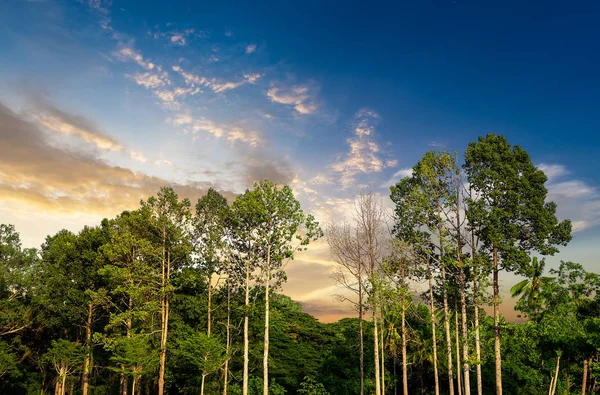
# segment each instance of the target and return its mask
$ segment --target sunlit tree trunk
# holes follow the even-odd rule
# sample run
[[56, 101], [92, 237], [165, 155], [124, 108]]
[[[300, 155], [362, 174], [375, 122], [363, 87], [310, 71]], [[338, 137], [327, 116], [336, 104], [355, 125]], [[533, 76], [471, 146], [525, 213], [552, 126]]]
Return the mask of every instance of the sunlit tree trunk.
[[478, 287], [477, 276], [474, 276], [473, 280], [474, 286], [474, 316], [475, 338], [475, 345], [477, 361], [478, 361], [476, 368], [477, 374], [477, 389], [478, 395], [483, 395], [482, 386], [481, 356], [480, 334], [479, 321], [479, 306], [477, 300], [478, 291]]
[[494, 345], [495, 365], [496, 395], [502, 395], [502, 383], [501, 360], [501, 343], [499, 319], [499, 283], [498, 274], [499, 270], [498, 265], [498, 251], [496, 247], [493, 248], [493, 289], [494, 321]]
[[270, 287], [271, 267], [270, 269], [271, 261], [271, 245], [268, 243], [267, 252], [266, 274], [265, 289], [265, 312], [264, 335], [264, 343], [263, 366], [263, 395], [269, 395], [268, 392], [269, 385], [268, 378], [268, 367], [269, 345], [269, 297]]
[[87, 350], [86, 357], [84, 363], [82, 391], [82, 395], [88, 395], [89, 379], [89, 374], [91, 362], [92, 354], [92, 347], [91, 343], [92, 333], [93, 309], [93, 302], [90, 302], [88, 306], [88, 314], [86, 322], [86, 340]]
[[581, 395], [585, 395], [586, 394], [587, 384], [587, 378], [588, 372], [589, 360], [586, 358], [583, 363], [583, 375], [582, 386]]
[[359, 352], [360, 364], [360, 394], [364, 395], [364, 339], [363, 324], [364, 318], [363, 303], [363, 290], [361, 269], [361, 265], [359, 265], [359, 280], [359, 307], [359, 344], [360, 348]]
[[164, 391], [165, 363], [166, 365], [166, 346], [168, 326], [168, 300], [167, 291], [169, 271], [169, 260], [166, 256], [166, 230], [163, 225], [162, 246], [162, 278], [161, 284], [162, 288], [161, 305], [161, 330], [160, 353], [158, 389], [158, 395], [163, 395]]
[[437, 353], [436, 330], [436, 323], [433, 293], [432, 277], [431, 264], [429, 260], [427, 262], [428, 277], [429, 293], [430, 313], [432, 329], [432, 336], [433, 358], [434, 377], [435, 389], [435, 395], [439, 395], [439, 387], [438, 366]]
[[462, 395], [462, 389], [461, 370], [460, 349], [459, 330], [458, 307], [455, 302], [455, 341], [456, 353], [457, 385], [457, 389], [458, 395]]
[[230, 295], [231, 293], [229, 283], [227, 286], [227, 312], [226, 335], [226, 350], [227, 358], [224, 364], [224, 376], [223, 391], [223, 395], [227, 395], [227, 390], [229, 378], [228, 363], [229, 363], [230, 343], [231, 342], [230, 335], [230, 322], [231, 308]]
[[403, 395], [408, 395], [408, 373], [407, 366], [408, 368], [407, 353], [407, 344], [406, 325], [406, 321], [405, 317], [406, 313], [406, 289], [403, 288], [406, 283], [405, 274], [405, 264], [403, 263], [401, 270], [401, 275], [403, 290], [402, 288], [401, 309], [401, 331], [402, 353], [403, 384]]
[[453, 365], [452, 362], [453, 357], [452, 354], [452, 343], [450, 331], [450, 323], [448, 303], [447, 289], [446, 274], [446, 270], [443, 263], [441, 269], [442, 277], [443, 297], [444, 319], [444, 323], [446, 335], [447, 354], [448, 360], [448, 372], [449, 394], [454, 395]]
[[248, 367], [249, 353], [249, 341], [248, 337], [249, 327], [249, 294], [250, 272], [249, 263], [246, 259], [246, 264], [245, 271], [246, 269], [245, 288], [245, 302], [244, 325], [244, 355], [243, 378], [243, 395], [248, 395], [248, 379], [249, 371]]
[[380, 338], [381, 342], [380, 346], [381, 356], [381, 393], [385, 395], [385, 349], [384, 332], [385, 328], [383, 315], [384, 315], [383, 305], [382, 304], [381, 311], [381, 328], [380, 326], [381, 331]]

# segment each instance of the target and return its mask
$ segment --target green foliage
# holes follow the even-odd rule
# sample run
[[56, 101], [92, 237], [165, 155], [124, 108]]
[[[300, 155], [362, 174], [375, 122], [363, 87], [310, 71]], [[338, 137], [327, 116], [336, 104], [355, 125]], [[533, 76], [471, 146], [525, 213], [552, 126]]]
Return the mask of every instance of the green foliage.
[[306, 376], [303, 381], [300, 385], [300, 388], [297, 393], [304, 395], [329, 395], [329, 392], [327, 392], [322, 384], [316, 381], [310, 377]]

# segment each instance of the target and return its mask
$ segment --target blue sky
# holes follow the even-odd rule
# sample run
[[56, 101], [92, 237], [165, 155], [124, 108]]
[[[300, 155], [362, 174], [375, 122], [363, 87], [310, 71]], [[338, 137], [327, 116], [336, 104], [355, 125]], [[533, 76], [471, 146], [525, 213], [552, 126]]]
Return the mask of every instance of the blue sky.
[[[326, 222], [344, 217], [359, 187], [368, 185], [385, 196], [390, 179], [397, 181], [428, 149], [443, 149], [462, 153], [468, 142], [487, 132], [505, 134], [511, 143], [524, 146], [549, 176], [550, 197], [559, 203], [559, 216], [573, 219], [576, 231], [574, 241], [557, 259], [577, 260], [594, 269], [593, 247], [599, 235], [600, 197], [596, 155], [600, 146], [600, 54], [598, 50], [600, 6], [597, 2], [496, 2], [458, 1], [378, 2], [195, 2], [8, 0], [0, 4], [0, 102], [3, 118], [0, 139], [0, 187], [2, 222], [16, 223], [27, 245], [39, 245], [45, 235], [66, 227], [74, 230], [135, 206], [140, 197], [153, 193], [161, 183], [179, 184], [182, 195], [194, 197], [212, 185], [232, 196], [264, 177], [291, 184], [305, 207]], [[327, 275], [331, 265], [326, 245], [319, 245], [292, 271], [287, 291], [318, 311], [334, 289]], [[316, 272], [324, 280], [314, 282]]]

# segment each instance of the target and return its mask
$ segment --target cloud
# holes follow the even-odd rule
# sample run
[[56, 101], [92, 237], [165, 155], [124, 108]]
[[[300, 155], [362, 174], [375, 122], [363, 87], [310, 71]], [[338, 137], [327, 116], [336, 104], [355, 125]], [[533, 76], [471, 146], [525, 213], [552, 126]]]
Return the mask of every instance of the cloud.
[[379, 116], [377, 113], [369, 110], [361, 110], [357, 115], [358, 121], [354, 131], [355, 136], [346, 140], [349, 146], [349, 152], [331, 165], [332, 171], [339, 174], [340, 177], [339, 182], [344, 189], [356, 183], [357, 176], [361, 174], [380, 173], [383, 169], [395, 166], [394, 161], [387, 161], [383, 159], [381, 150], [377, 142], [372, 138], [375, 131], [375, 123]]
[[168, 120], [169, 123], [175, 126], [181, 126], [185, 132], [195, 134], [199, 132], [206, 132], [218, 138], [225, 137], [231, 144], [238, 141], [243, 142], [253, 147], [256, 147], [260, 145], [262, 141], [260, 134], [256, 131], [251, 130], [247, 130], [239, 126], [234, 126], [219, 124], [209, 119], [203, 118], [194, 118], [188, 114], [182, 113], [183, 114], [178, 114]]
[[251, 54], [255, 52], [257, 48], [257, 45], [253, 43], [247, 46], [245, 51], [247, 55], [248, 54]]
[[173, 163], [166, 159], [160, 159], [153, 162], [157, 165], [160, 166], [162, 165], [173, 166]]
[[328, 185], [333, 184], [333, 179], [330, 175], [322, 174], [324, 173], [319, 173], [308, 181], [309, 184], [316, 185]]
[[130, 157], [135, 160], [143, 163], [148, 161], [148, 159], [144, 157], [145, 156], [141, 153], [136, 151], [131, 150], [133, 151], [130, 151]]
[[584, 181], [576, 179], [559, 180], [565, 176], [571, 174], [569, 170], [563, 166], [558, 164], [541, 164], [537, 167], [544, 170], [549, 180], [546, 186], [548, 190], [548, 200], [557, 203], [557, 213], [560, 218], [566, 218], [571, 219], [574, 232], [579, 232], [600, 225], [600, 190], [595, 186], [591, 185]]
[[137, 84], [143, 86], [148, 89], [157, 88], [172, 83], [165, 75], [161, 75], [154, 73], [147, 72], [145, 73], [137, 73], [131, 77]]
[[413, 169], [411, 168], [405, 168], [397, 171], [386, 181], [381, 184], [380, 187], [388, 189], [390, 186], [394, 185], [399, 181], [404, 178], [409, 177], [412, 175]]
[[257, 73], [251, 74], [244, 74], [242, 79], [235, 81], [221, 81], [214, 78], [207, 78], [203, 76], [184, 71], [180, 66], [176, 65], [171, 68], [183, 77], [186, 85], [194, 87], [201, 86], [207, 87], [216, 93], [221, 93], [238, 87], [248, 83], [252, 84], [254, 83], [264, 75]]
[[186, 44], [186, 40], [183, 36], [179, 34], [174, 34], [176, 35], [171, 36], [170, 41], [175, 44], [180, 45], [182, 46]]
[[545, 173], [546, 177], [547, 175], [548, 180], [552, 180], [561, 177], [561, 176], [569, 174], [569, 172], [563, 165], [555, 164], [548, 164], [542, 163], [536, 166]]
[[124, 61], [133, 61], [142, 67], [147, 70], [153, 70], [156, 68], [161, 71], [160, 67], [158, 67], [153, 63], [149, 61], [145, 60], [143, 56], [131, 46], [124, 46], [114, 54], [119, 60]]
[[57, 108], [49, 102], [41, 98], [34, 98], [34, 109], [29, 113], [38, 124], [51, 131], [65, 135], [76, 137], [101, 149], [112, 151], [123, 151], [124, 147], [117, 141], [100, 130], [91, 122], [83, 117], [65, 113]]
[[[140, 199], [153, 195], [163, 186], [172, 184], [181, 196], [195, 199], [204, 194], [209, 187], [223, 188], [208, 182], [195, 182], [184, 185], [172, 183], [164, 179], [134, 172], [129, 169], [110, 165], [96, 158], [51, 145], [42, 131], [33, 123], [16, 114], [0, 103], [0, 199], [17, 202], [52, 212], [75, 213], [98, 213], [104, 215], [114, 215], [123, 210], [137, 207]], [[229, 198], [233, 198], [235, 194], [226, 189], [222, 192]]]
[[307, 86], [293, 86], [289, 87], [281, 86], [273, 86], [267, 91], [267, 95], [272, 102], [281, 104], [294, 106], [294, 109], [300, 114], [306, 115], [311, 114], [317, 111], [317, 106], [312, 99]]

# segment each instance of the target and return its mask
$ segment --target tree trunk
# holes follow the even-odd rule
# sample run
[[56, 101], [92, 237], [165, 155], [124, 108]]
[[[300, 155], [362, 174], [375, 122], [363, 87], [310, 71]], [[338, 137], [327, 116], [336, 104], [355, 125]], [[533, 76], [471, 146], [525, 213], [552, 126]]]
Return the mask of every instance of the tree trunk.
[[380, 333], [381, 339], [380, 337], [381, 342], [380, 346], [381, 354], [381, 393], [385, 395], [385, 361], [384, 350], [385, 346], [384, 335], [384, 328], [385, 328], [383, 316], [383, 307], [381, 310], [381, 335]]
[[211, 334], [211, 315], [212, 295], [212, 288], [211, 279], [212, 281], [211, 275], [209, 275], [208, 282], [208, 292], [207, 290], [208, 296], [207, 317], [207, 336], [211, 337], [210, 336]]
[[228, 379], [229, 374], [228, 369], [228, 364], [230, 357], [229, 355], [230, 351], [230, 312], [231, 308], [230, 303], [230, 286], [231, 285], [227, 284], [228, 289], [227, 292], [227, 315], [226, 338], [226, 350], [227, 358], [224, 364], [224, 376], [223, 395], [227, 395]]
[[435, 395], [439, 395], [439, 383], [438, 372], [437, 353], [436, 330], [436, 325], [434, 304], [433, 293], [432, 278], [431, 265], [429, 260], [427, 261], [428, 279], [429, 285], [430, 311], [432, 330], [432, 336], [433, 358], [434, 375], [435, 389]]
[[201, 388], [200, 395], [204, 395], [205, 379], [206, 375], [204, 374], [202, 374], [201, 384]]
[[56, 381], [55, 386], [55, 395], [60, 395], [61, 393], [61, 383], [60, 376], [59, 376]]
[[82, 395], [88, 395], [89, 379], [89, 372], [91, 363], [92, 353], [92, 348], [91, 344], [92, 332], [93, 308], [93, 304], [91, 301], [88, 306], [88, 315], [86, 323], [86, 339], [87, 351], [85, 360], [84, 364], [82, 390]]
[[558, 356], [557, 359], [555, 371], [555, 374], [552, 381], [551, 382], [551, 394], [549, 395], [555, 395], [556, 388], [558, 379], [559, 369], [560, 360], [560, 356]]
[[[470, 386], [470, 377], [468, 359], [469, 355], [468, 332], [467, 323], [465, 285], [466, 281], [465, 277], [464, 264], [462, 254], [462, 250], [463, 244], [462, 237], [460, 216], [461, 190], [461, 181], [460, 176], [458, 176], [456, 186], [457, 184], [456, 217], [457, 251], [457, 255], [459, 266], [460, 299], [461, 307], [462, 328], [463, 370], [463, 382], [465, 395], [471, 395]], [[458, 324], [456, 329], [458, 333]]]
[[459, 330], [458, 307], [455, 302], [455, 339], [457, 371], [457, 391], [458, 395], [462, 395], [462, 391], [461, 368], [460, 351]]
[[161, 330], [160, 353], [158, 389], [158, 395], [164, 395], [164, 380], [165, 372], [166, 356], [167, 324], [168, 317], [167, 316], [168, 307], [167, 302], [168, 301], [167, 294], [167, 281], [168, 271], [166, 266], [168, 265], [167, 260], [165, 256], [166, 252], [166, 230], [163, 225], [162, 252], [162, 279], [161, 283], [162, 287], [161, 308]]
[[[408, 389], [407, 352], [406, 326], [405, 316], [406, 310], [404, 291], [403, 289], [403, 293], [401, 309], [401, 331], [402, 353], [402, 359], [403, 391], [403, 395], [408, 395]], [[403, 275], [403, 284], [404, 282], [404, 268], [402, 269]]]
[[267, 260], [265, 290], [265, 313], [264, 336], [264, 343], [263, 366], [263, 395], [268, 395], [269, 382], [268, 381], [268, 365], [269, 343], [269, 299], [271, 270], [270, 265], [271, 245], [269, 244], [267, 248]]
[[374, 336], [374, 351], [375, 373], [375, 395], [381, 395], [380, 369], [379, 362], [378, 328], [376, 314], [376, 302], [373, 302], [372, 304], [373, 310], [372, 308], [372, 313]]
[[452, 356], [452, 343], [450, 331], [449, 313], [448, 302], [446, 276], [446, 272], [443, 263], [441, 269], [442, 274], [443, 298], [444, 312], [446, 339], [447, 348], [448, 364], [448, 370], [449, 394], [454, 395], [454, 388]]
[[581, 395], [585, 395], [586, 393], [587, 382], [588, 368], [589, 364], [589, 360], [586, 358], [583, 363], [583, 375], [582, 386]]
[[66, 377], [67, 377], [65, 373], [62, 377], [61, 388], [60, 395], [65, 395], [65, 393]]
[[128, 382], [127, 377], [124, 372], [125, 368], [123, 364], [121, 364], [120, 383], [120, 391], [121, 395], [127, 395], [128, 387]]
[[136, 376], [133, 377], [132, 386], [132, 395], [136, 395], [136, 386], [138, 379], [138, 377]]
[[477, 387], [478, 395], [483, 395], [482, 386], [481, 356], [480, 336], [479, 329], [479, 316], [478, 311], [479, 309], [477, 299], [478, 287], [477, 280], [477, 276], [474, 276], [473, 282], [474, 284], [474, 315], [475, 337], [475, 343], [477, 362], [476, 368], [477, 374]]
[[495, 365], [496, 395], [502, 395], [502, 385], [501, 362], [501, 339], [499, 319], [499, 281], [498, 276], [499, 272], [498, 263], [498, 251], [496, 247], [493, 248], [493, 285], [494, 325], [494, 345]]
[[364, 395], [364, 340], [363, 323], [364, 319], [363, 306], [363, 296], [362, 279], [362, 275], [359, 268], [359, 337], [360, 335], [359, 344], [360, 348], [359, 352], [360, 364], [360, 395]]
[[250, 262], [246, 261], [246, 267], [245, 290], [245, 301], [244, 324], [244, 355], [243, 378], [243, 395], [248, 395], [248, 378], [249, 370], [248, 372], [249, 346], [248, 332], [249, 330], [249, 292], [250, 272], [249, 263]]

